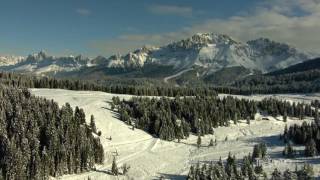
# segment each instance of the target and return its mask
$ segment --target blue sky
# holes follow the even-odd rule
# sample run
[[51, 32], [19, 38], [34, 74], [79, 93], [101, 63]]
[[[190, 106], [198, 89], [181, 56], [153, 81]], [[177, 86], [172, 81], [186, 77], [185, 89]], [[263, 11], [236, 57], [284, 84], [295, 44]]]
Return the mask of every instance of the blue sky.
[[[214, 0], [108, 0], [1, 0], [0, 5], [0, 54], [6, 54], [25, 55], [39, 51], [44, 50], [53, 55], [82, 54], [93, 57], [99, 55], [108, 56], [118, 52], [123, 53], [145, 45], [163, 45], [172, 41], [187, 37], [197, 32], [207, 32], [226, 33], [240, 40], [246, 40], [263, 36], [305, 47], [306, 43], [310, 41], [314, 44], [320, 43], [310, 37], [302, 40], [303, 44], [299, 44], [300, 39], [291, 39], [301, 32], [318, 33], [313, 29], [316, 23], [312, 24], [313, 19], [318, 17], [318, 10], [319, 1], [313, 0], [304, 4], [302, 0], [283, 0], [281, 4], [274, 0], [267, 1], [259, 0], [226, 0], [222, 1]], [[294, 23], [301, 29], [283, 37], [282, 33], [286, 34], [285, 31], [294, 28]], [[310, 21], [311, 25], [305, 24], [306, 20]], [[251, 29], [248, 33], [246, 28]]]

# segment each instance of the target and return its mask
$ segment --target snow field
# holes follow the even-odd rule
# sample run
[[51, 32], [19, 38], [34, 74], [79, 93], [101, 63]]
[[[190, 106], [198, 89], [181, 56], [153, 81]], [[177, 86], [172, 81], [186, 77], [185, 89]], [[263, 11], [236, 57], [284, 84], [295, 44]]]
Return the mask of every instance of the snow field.
[[[89, 177], [96, 180], [115, 179], [155, 179], [161, 177], [168, 179], [185, 179], [189, 169], [190, 165], [199, 162], [204, 162], [226, 158], [230, 152], [240, 158], [252, 151], [255, 144], [259, 142], [266, 142], [268, 147], [269, 160], [263, 162], [266, 171], [270, 172], [276, 167], [283, 170], [287, 168], [294, 170], [296, 165], [300, 166], [305, 161], [314, 165], [314, 170], [318, 175], [320, 171], [319, 157], [313, 158], [308, 158], [298, 157], [294, 159], [287, 159], [281, 156], [284, 145], [279, 139], [279, 134], [283, 132], [285, 124], [280, 117], [274, 118], [268, 116], [269, 120], [259, 121], [251, 121], [250, 125], [246, 124], [246, 121], [241, 121], [235, 125], [232, 121], [230, 127], [220, 127], [215, 129], [214, 135], [207, 135], [202, 138], [202, 146], [199, 150], [196, 146], [197, 136], [192, 135], [187, 139], [181, 140], [181, 142], [173, 141], [171, 142], [158, 139], [139, 129], [132, 130], [131, 127], [117, 119], [118, 114], [110, 110], [109, 102], [111, 102], [113, 96], [128, 99], [132, 95], [120, 95], [100, 92], [86, 91], [75, 91], [55, 89], [30, 89], [32, 94], [50, 99], [54, 99], [61, 106], [67, 102], [73, 107], [78, 106], [84, 109], [87, 116], [87, 121], [89, 124], [91, 114], [95, 115], [96, 126], [102, 133], [100, 138], [105, 150], [105, 161], [103, 165], [96, 165], [97, 170], [79, 174], [65, 175], [56, 179], [68, 179], [83, 180]], [[108, 174], [111, 168], [113, 156], [117, 157], [118, 167], [125, 163], [131, 166], [127, 176], [120, 176], [116, 177]], [[275, 95], [277, 97], [292, 101], [308, 102], [313, 99], [320, 97], [320, 95]], [[211, 139], [217, 139], [217, 146], [211, 147], [207, 147]], [[289, 118], [287, 124], [302, 123], [302, 121]], [[263, 95], [250, 97], [246, 96], [239, 96], [237, 97], [252, 98], [256, 100], [263, 99]], [[298, 147], [301, 151], [303, 151], [303, 147]], [[308, 122], [312, 119], [304, 119]], [[108, 139], [111, 135], [112, 140]]]

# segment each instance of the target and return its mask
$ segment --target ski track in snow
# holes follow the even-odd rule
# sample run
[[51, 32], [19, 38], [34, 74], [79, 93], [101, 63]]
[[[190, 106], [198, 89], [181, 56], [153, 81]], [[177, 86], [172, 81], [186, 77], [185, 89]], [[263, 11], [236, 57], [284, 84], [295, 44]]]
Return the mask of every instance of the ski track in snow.
[[[187, 139], [183, 139], [179, 144], [176, 140], [171, 142], [161, 140], [153, 137], [144, 131], [137, 129], [133, 130], [127, 125], [116, 118], [117, 113], [111, 111], [108, 102], [110, 102], [113, 96], [118, 96], [125, 99], [132, 97], [131, 95], [122, 95], [99, 92], [87, 91], [75, 91], [56, 89], [29, 89], [33, 94], [39, 96], [49, 99], [54, 99], [61, 106], [68, 102], [73, 107], [78, 106], [84, 109], [87, 119], [88, 124], [92, 113], [95, 117], [97, 129], [102, 132], [100, 139], [105, 151], [105, 161], [103, 165], [96, 165], [97, 170], [78, 174], [65, 175], [55, 179], [78, 180], [86, 179], [89, 177], [96, 180], [115, 179], [155, 179], [162, 176], [168, 179], [184, 179], [188, 172], [190, 165], [198, 162], [214, 160], [218, 160], [220, 156], [225, 159], [230, 151], [235, 154], [237, 158], [241, 158], [253, 150], [253, 146], [258, 142], [265, 142], [269, 145], [268, 150], [268, 154], [281, 154], [284, 145], [279, 146], [273, 144], [279, 144], [278, 135], [282, 133], [285, 125], [279, 118], [268, 117], [270, 121], [252, 121], [250, 125], [247, 125], [244, 120], [235, 125], [231, 123], [230, 127], [220, 127], [215, 129], [215, 134], [202, 137], [202, 146], [199, 150], [196, 146], [197, 136], [192, 135]], [[272, 171], [272, 167], [277, 165], [282, 171], [289, 167], [295, 169], [295, 164], [300, 162], [302, 158], [292, 159], [279, 158], [267, 163], [266, 170]], [[119, 166], [125, 163], [131, 166], [128, 175], [115, 177], [108, 174], [111, 168], [113, 156], [116, 152], [118, 153], [117, 160]], [[312, 99], [318, 99], [320, 94], [306, 95], [294, 95], [277, 95], [277, 97], [292, 101], [308, 102]], [[240, 98], [248, 98], [260, 100], [264, 97], [275, 97], [271, 95], [259, 95], [254, 96], [236, 96]], [[211, 139], [217, 139], [217, 146], [211, 147], [207, 147]], [[319, 174], [320, 170], [320, 164], [318, 161], [314, 168], [315, 172]], [[287, 123], [290, 124], [303, 122], [297, 120], [289, 119]], [[108, 140], [111, 135], [113, 140]], [[229, 141], [224, 141], [227, 136]], [[227, 95], [219, 95], [223, 97]]]
[[167, 83], [168, 83], [168, 80], [172, 79], [181, 75], [186, 72], [191, 71], [189, 70], [193, 70], [193, 68], [188, 68], [190, 69], [186, 69], [179, 72], [175, 74], [164, 78], [164, 82]]

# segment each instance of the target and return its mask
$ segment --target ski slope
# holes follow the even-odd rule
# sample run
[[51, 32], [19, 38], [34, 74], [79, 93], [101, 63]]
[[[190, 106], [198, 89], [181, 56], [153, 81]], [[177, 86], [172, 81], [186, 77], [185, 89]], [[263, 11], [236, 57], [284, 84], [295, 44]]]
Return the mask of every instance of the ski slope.
[[[268, 146], [268, 152], [270, 160], [263, 162], [265, 169], [269, 172], [273, 170], [275, 166], [282, 169], [290, 168], [294, 170], [295, 166], [303, 165], [304, 160], [305, 161], [315, 165], [314, 169], [316, 173], [320, 173], [319, 157], [308, 159], [302, 157], [294, 159], [286, 159], [281, 156], [284, 145], [279, 139], [279, 134], [283, 132], [285, 124], [280, 117], [274, 118], [268, 116], [269, 120], [259, 121], [252, 121], [250, 125], [242, 121], [236, 125], [233, 124], [229, 127], [225, 127], [215, 128], [215, 135], [208, 135], [202, 138], [202, 146], [199, 150], [196, 146], [197, 137], [192, 135], [186, 140], [168, 142], [153, 137], [147, 133], [138, 129], [133, 130], [124, 123], [117, 119], [118, 114], [110, 110], [109, 103], [114, 95], [127, 99], [132, 95], [121, 95], [89, 91], [75, 91], [55, 89], [30, 89], [32, 94], [50, 99], [54, 99], [60, 106], [68, 102], [73, 107], [78, 106], [84, 109], [87, 116], [88, 124], [91, 113], [95, 116], [97, 129], [102, 132], [101, 141], [105, 150], [105, 161], [103, 165], [97, 165], [96, 170], [79, 174], [65, 175], [56, 179], [75, 180], [82, 180], [90, 178], [95, 180], [116, 179], [156, 179], [163, 177], [166, 179], [185, 179], [191, 164], [204, 161], [218, 160], [220, 156], [225, 159], [230, 151], [240, 158], [252, 151], [254, 144], [261, 142], [266, 142]], [[109, 174], [111, 167], [113, 156], [117, 157], [118, 167], [125, 163], [131, 166], [127, 176], [113, 176]], [[284, 97], [289, 100], [295, 100], [306, 101], [303, 95], [298, 97], [290, 95]], [[217, 140], [217, 146], [212, 147], [208, 147], [210, 139]], [[300, 123], [303, 121], [294, 119], [289, 119], [287, 124]], [[318, 96], [310, 98], [320, 98]], [[111, 135], [112, 140], [108, 139]], [[310, 122], [310, 119], [305, 120]], [[226, 137], [229, 140], [225, 141]], [[303, 147], [296, 147], [301, 149]]]
[[167, 83], [168, 83], [169, 80], [177, 77], [180, 76], [186, 72], [191, 71], [189, 70], [193, 70], [193, 68], [188, 68], [190, 69], [186, 69], [179, 72], [175, 74], [164, 78], [164, 82]]

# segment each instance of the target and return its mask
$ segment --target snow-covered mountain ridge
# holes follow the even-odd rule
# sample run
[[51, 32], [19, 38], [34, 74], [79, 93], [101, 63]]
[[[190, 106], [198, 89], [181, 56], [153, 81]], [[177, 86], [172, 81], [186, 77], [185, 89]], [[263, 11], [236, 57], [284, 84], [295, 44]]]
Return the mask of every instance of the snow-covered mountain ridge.
[[21, 56], [0, 56], [0, 66], [7, 66], [16, 64], [24, 60], [25, 58]]
[[157, 48], [148, 48], [144, 47], [133, 52], [131, 52], [124, 56], [117, 55], [109, 58], [108, 66], [113, 67], [117, 66], [124, 67], [128, 67], [132, 66], [141, 67], [146, 63], [156, 63], [164, 65], [172, 65], [177, 69], [185, 69], [190, 67], [196, 65], [206, 68], [210, 71], [216, 71], [222, 68], [238, 66], [242, 66], [249, 69], [265, 72], [281, 69], [314, 57], [312, 54], [300, 50], [287, 44], [275, 42], [265, 38], [262, 38], [246, 42], [235, 41], [232, 37], [225, 35], [209, 33], [204, 34], [197, 34], [189, 38]]
[[145, 67], [146, 64], [155, 64], [173, 67], [173, 74], [196, 66], [204, 69], [203, 74], [208, 75], [225, 68], [232, 67], [242, 67], [254, 71], [268, 72], [285, 68], [292, 65], [296, 64], [315, 57], [315, 55], [300, 50], [287, 44], [273, 41], [265, 38], [261, 38], [245, 42], [238, 41], [228, 35], [209, 33], [200, 34], [200, 33], [188, 38], [159, 47], [143, 47], [125, 55], [118, 54], [108, 57], [98, 56], [92, 59], [87, 58], [80, 55], [75, 57], [74, 56], [60, 57], [49, 56], [43, 51], [36, 54], [30, 55], [25, 58], [21, 57], [0, 57], [0, 70], [10, 71], [27, 72], [38, 74], [55, 74], [61, 72], [68, 72], [82, 70], [90, 67], [109, 68], [128, 68], [132, 69]]
[[44, 74], [62, 72], [74, 71], [79, 69], [82, 67], [89, 65], [90, 59], [82, 56], [81, 55], [74, 57], [75, 56], [61, 57], [49, 56], [43, 51], [38, 52], [40, 53], [33, 54], [21, 59], [21, 60], [14, 63], [3, 65], [0, 68], [1, 70], [27, 73]]

